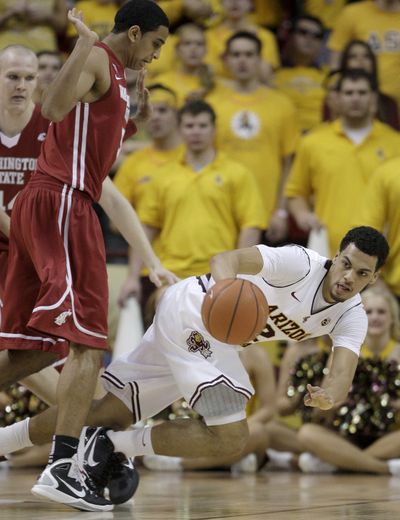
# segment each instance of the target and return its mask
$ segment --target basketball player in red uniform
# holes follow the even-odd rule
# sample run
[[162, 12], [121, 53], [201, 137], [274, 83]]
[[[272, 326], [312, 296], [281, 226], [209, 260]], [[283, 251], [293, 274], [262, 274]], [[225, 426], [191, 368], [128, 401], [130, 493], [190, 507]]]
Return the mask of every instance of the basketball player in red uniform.
[[[103, 353], [107, 346], [107, 280], [103, 237], [92, 203], [97, 200], [130, 245], [137, 249], [149, 269], [151, 278], [156, 285], [175, 282], [174, 276], [162, 267], [151, 247], [130, 204], [117, 190], [108, 175], [124, 138], [135, 129], [129, 118], [129, 102], [124, 67], [140, 71], [157, 56], [168, 35], [168, 19], [159, 6], [151, 0], [130, 0], [116, 13], [114, 30], [100, 43], [95, 33], [89, 30], [76, 10], [69, 11], [68, 17], [78, 31], [78, 40], [70, 56], [45, 94], [42, 105], [42, 114], [52, 121], [37, 164], [37, 169], [29, 184], [18, 197], [13, 208], [11, 223], [9, 269], [6, 282], [2, 329], [0, 336], [0, 384], [6, 385], [48, 365], [63, 343], [70, 342], [70, 354], [60, 378], [58, 389], [59, 412], [49, 463], [32, 490], [37, 495], [84, 510], [107, 511], [114, 507], [111, 503], [92, 489], [78, 465], [76, 456], [80, 431], [85, 421], [93, 394]], [[139, 117], [149, 111], [147, 91], [143, 87], [143, 72], [139, 80]]]

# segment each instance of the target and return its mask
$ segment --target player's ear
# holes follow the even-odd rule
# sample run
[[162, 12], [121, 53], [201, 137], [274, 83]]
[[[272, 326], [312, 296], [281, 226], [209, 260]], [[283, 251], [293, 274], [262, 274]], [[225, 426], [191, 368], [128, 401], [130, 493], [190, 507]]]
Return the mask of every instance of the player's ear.
[[381, 272], [382, 271], [378, 270], [374, 272], [371, 278], [371, 280], [368, 285], [372, 285], [376, 283], [376, 282], [380, 276]]
[[128, 37], [131, 42], [135, 42], [140, 40], [142, 35], [141, 36], [141, 31], [139, 26], [138, 25], [134, 25], [129, 28], [127, 33], [128, 35]]

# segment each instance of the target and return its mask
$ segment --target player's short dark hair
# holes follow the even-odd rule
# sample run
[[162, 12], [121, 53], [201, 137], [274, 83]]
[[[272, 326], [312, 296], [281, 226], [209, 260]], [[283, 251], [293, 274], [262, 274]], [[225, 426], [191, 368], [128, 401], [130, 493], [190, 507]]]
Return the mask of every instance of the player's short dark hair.
[[156, 30], [161, 26], [169, 27], [169, 21], [167, 16], [158, 4], [152, 0], [128, 0], [117, 12], [115, 16], [112, 32], [116, 34], [127, 31], [132, 26], [137, 25], [140, 29], [142, 33], [144, 33]]
[[202, 100], [194, 100], [188, 102], [179, 110], [178, 115], [178, 119], [179, 123], [181, 122], [183, 115], [188, 114], [195, 116], [204, 113], [210, 114], [211, 122], [215, 125], [216, 119], [216, 114], [214, 110], [210, 104]]
[[256, 44], [257, 54], [260, 55], [262, 51], [262, 42], [258, 36], [252, 32], [248, 31], [239, 31], [231, 35], [226, 42], [225, 47], [225, 54], [229, 53], [231, 44], [236, 40], [239, 39], [246, 39], [251, 41]]
[[339, 80], [337, 86], [337, 90], [340, 91], [345, 80], [357, 81], [362, 80], [366, 80], [370, 87], [373, 92], [378, 92], [378, 86], [376, 78], [372, 75], [363, 69], [347, 69], [341, 71]]
[[385, 262], [389, 253], [389, 245], [384, 235], [374, 228], [367, 226], [360, 226], [350, 229], [340, 243], [339, 251], [342, 252], [349, 244], [353, 244], [362, 252], [368, 255], [377, 257], [377, 262], [375, 270], [377, 270], [384, 265]]

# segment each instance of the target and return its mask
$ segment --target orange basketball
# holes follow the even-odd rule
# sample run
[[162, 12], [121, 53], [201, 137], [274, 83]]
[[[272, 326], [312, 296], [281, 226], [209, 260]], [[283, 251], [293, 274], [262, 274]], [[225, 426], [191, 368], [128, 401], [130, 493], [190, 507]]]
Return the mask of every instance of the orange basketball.
[[210, 334], [219, 341], [231, 344], [242, 344], [252, 340], [264, 329], [269, 313], [268, 303], [262, 291], [254, 284], [247, 280], [241, 279], [225, 279], [215, 283], [207, 292], [204, 298], [201, 311], [203, 323]]

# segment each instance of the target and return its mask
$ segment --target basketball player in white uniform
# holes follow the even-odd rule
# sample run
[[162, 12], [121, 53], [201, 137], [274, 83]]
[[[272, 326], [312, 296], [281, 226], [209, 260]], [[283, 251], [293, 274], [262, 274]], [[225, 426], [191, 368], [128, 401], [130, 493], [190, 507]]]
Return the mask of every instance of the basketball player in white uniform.
[[[265, 329], [254, 341], [285, 339], [298, 341], [328, 334], [333, 343], [333, 358], [330, 373], [322, 387], [310, 387], [304, 404], [327, 410], [346, 397], [356, 368], [359, 350], [367, 331], [367, 318], [358, 293], [376, 281], [389, 249], [385, 238], [373, 228], [359, 227], [349, 231], [342, 241], [340, 250], [332, 261], [299, 246], [272, 248], [263, 245], [219, 254], [211, 260], [211, 275], [188, 278], [167, 289], [160, 302], [153, 324], [145, 334], [140, 345], [130, 353], [112, 362], [103, 375], [107, 395], [100, 401], [94, 402], [87, 421], [91, 426], [108, 425], [121, 429], [154, 415], [182, 396], [204, 420], [186, 419], [166, 422], [152, 427], [140, 427], [129, 431], [95, 430], [91, 440], [90, 459], [94, 466], [102, 467], [99, 461], [106, 462], [109, 446], [128, 457], [155, 454], [184, 457], [204, 457], [230, 455], [240, 452], [247, 440], [246, 403], [254, 392], [238, 354], [241, 348], [219, 342], [208, 333], [201, 320], [201, 306], [206, 290], [218, 279], [242, 277], [254, 282], [265, 294], [271, 310]], [[4, 454], [34, 443], [41, 443], [51, 440], [57, 410], [52, 407], [29, 421], [25, 426], [16, 425], [0, 430], [0, 448]]]

